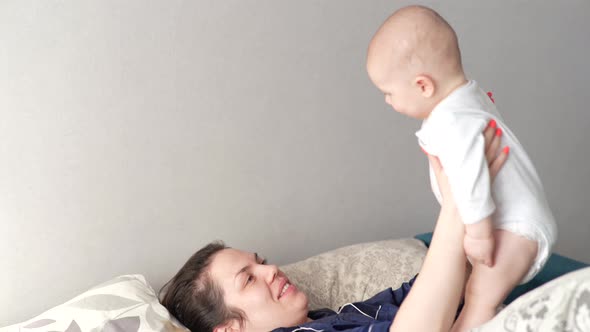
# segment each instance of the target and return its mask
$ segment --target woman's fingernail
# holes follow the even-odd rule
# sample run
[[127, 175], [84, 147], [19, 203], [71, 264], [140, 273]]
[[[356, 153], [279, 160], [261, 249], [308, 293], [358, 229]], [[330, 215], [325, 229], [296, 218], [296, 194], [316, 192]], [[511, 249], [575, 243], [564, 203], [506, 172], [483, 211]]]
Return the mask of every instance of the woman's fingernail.
[[492, 92], [487, 92], [487, 94], [490, 99], [494, 104], [495, 102], [495, 100], [494, 100]]
[[496, 136], [498, 136], [498, 137], [502, 135], [502, 131], [501, 128], [497, 128], [496, 132]]
[[496, 127], [496, 121], [492, 119], [489, 123], [488, 126], [494, 128]]
[[507, 146], [503, 148], [503, 153], [508, 154], [510, 149], [509, 146]]

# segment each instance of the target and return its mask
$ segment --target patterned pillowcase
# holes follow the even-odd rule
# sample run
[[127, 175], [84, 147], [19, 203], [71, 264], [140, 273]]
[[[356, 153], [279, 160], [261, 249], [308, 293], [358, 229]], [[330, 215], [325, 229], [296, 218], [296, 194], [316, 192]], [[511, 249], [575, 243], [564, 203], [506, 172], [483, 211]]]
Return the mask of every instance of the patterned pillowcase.
[[590, 331], [590, 266], [586, 268], [571, 272], [553, 280], [521, 296], [507, 306], [492, 320], [473, 330], [473, 332], [503, 332], [526, 331], [568, 331], [575, 332]]
[[123, 275], [99, 285], [85, 292], [65, 303], [55, 307], [36, 317], [25, 322], [4, 328], [0, 328], [0, 332], [35, 331], [56, 331], [77, 332], [84, 331], [97, 332], [101, 331], [108, 332], [164, 331], [189, 331], [177, 322], [158, 301], [156, 294], [142, 275]]
[[295, 285], [308, 295], [310, 309], [329, 308], [336, 310], [345, 303], [360, 301], [364, 300], [389, 287], [397, 288], [417, 274], [425, 257], [427, 249], [422, 241], [410, 238], [356, 244], [320, 254], [298, 262], [281, 267]]

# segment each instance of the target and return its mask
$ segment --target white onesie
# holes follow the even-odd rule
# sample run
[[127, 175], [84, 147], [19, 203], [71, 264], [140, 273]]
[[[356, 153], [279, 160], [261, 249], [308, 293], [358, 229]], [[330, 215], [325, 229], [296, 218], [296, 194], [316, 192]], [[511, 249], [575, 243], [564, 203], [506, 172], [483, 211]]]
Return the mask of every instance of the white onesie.
[[[538, 253], [533, 265], [521, 283], [525, 283], [536, 275], [547, 261], [557, 236], [557, 228], [551, 211], [547, 202], [541, 182], [533, 165], [521, 144], [503, 121], [494, 104], [475, 81], [470, 81], [454, 91], [437, 105], [427, 119], [423, 121], [421, 129], [416, 134], [420, 145], [426, 152], [439, 158], [447, 176], [460, 214], [465, 224], [474, 224], [493, 214], [494, 228], [503, 229], [520, 235], [538, 242]], [[502, 146], [509, 146], [510, 152], [509, 157], [490, 188], [489, 171], [484, 152], [485, 141], [482, 132], [493, 118], [502, 130]], [[441, 196], [432, 168], [430, 168], [431, 187], [440, 204]]]

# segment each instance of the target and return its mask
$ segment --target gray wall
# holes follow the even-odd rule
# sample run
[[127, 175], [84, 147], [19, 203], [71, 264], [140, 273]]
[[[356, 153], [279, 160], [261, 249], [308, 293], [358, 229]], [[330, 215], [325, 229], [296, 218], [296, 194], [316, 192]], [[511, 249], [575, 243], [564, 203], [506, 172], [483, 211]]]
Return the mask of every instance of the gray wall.
[[[372, 34], [388, 15], [407, 1], [316, 0], [102, 1], [16, 1], [0, 1], [0, 297], [0, 326], [29, 318], [116, 274], [142, 273], [158, 289], [196, 249], [214, 239], [223, 239], [232, 246], [263, 252], [279, 265], [351, 243], [409, 236], [433, 229], [437, 206], [428, 186], [426, 161], [413, 134], [420, 124], [391, 111], [367, 78], [364, 63], [366, 47]], [[588, 109], [590, 1], [424, 1], [441, 12], [459, 32], [467, 74], [495, 94], [497, 104], [537, 165], [560, 230], [556, 252], [590, 262], [589, 162], [590, 114]]]

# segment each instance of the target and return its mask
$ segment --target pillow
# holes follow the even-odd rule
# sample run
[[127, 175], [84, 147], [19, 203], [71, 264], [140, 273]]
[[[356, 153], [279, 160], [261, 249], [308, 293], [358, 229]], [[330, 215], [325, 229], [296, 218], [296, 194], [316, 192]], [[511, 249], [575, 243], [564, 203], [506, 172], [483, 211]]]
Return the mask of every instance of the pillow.
[[590, 266], [566, 274], [547, 283], [521, 296], [505, 308], [496, 316], [492, 320], [473, 330], [478, 332], [541, 331], [590, 331]]
[[76, 332], [85, 331], [126, 332], [147, 331], [188, 331], [170, 315], [164, 307], [160, 304], [154, 291], [142, 275], [123, 275], [99, 285], [79, 295], [63, 304], [50, 309], [42, 314], [25, 322], [0, 329], [0, 332], [35, 331], [57, 331]]
[[320, 254], [298, 262], [280, 267], [297, 287], [308, 295], [310, 309], [329, 308], [336, 310], [343, 304], [364, 300], [389, 287], [397, 288], [417, 274], [425, 257], [427, 249], [423, 242], [416, 239], [408, 238], [356, 244], [344, 247]]

